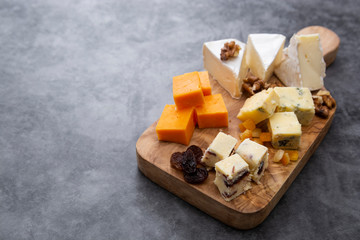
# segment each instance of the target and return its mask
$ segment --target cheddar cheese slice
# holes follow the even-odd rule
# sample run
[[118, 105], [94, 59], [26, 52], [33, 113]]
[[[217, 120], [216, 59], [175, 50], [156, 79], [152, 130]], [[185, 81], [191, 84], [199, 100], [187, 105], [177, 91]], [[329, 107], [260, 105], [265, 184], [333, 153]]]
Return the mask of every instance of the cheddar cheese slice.
[[194, 107], [198, 105], [204, 104], [204, 96], [201, 87], [200, 80], [198, 72], [191, 72], [193, 73], [188, 73], [181, 75], [173, 77], [173, 93], [174, 101], [178, 109], [181, 109], [190, 107]]
[[229, 126], [228, 125], [228, 112], [221, 94], [216, 94], [212, 95], [204, 96], [205, 102], [206, 103], [202, 105], [195, 108], [197, 121], [199, 128], [225, 127]]
[[195, 128], [194, 108], [190, 107], [190, 108], [179, 109], [174, 105], [166, 105], [158, 122], [156, 128], [156, 132], [159, 140], [164, 141], [174, 142], [182, 144], [187, 145], [189, 144]]
[[202, 72], [198, 72], [200, 78], [201, 88], [204, 96], [211, 95], [211, 91], [212, 91], [209, 79], [209, 76], [208, 71], [204, 71]]

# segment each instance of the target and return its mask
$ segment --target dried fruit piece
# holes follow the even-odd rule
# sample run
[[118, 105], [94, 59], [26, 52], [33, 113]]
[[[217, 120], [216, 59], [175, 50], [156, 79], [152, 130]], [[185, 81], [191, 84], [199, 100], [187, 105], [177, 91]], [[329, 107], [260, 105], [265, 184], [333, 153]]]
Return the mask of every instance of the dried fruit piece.
[[281, 161], [284, 166], [288, 165], [290, 161], [290, 159], [289, 154], [285, 152], [283, 155], [283, 156], [280, 161]]
[[247, 138], [252, 139], [252, 131], [248, 129], [246, 129], [240, 136], [240, 140], [242, 141], [246, 139]]
[[261, 145], [263, 145], [263, 142], [258, 138], [253, 138], [252, 140], [257, 143]]
[[271, 133], [269, 132], [264, 132], [260, 133], [260, 137], [259, 135], [261, 141], [266, 142], [270, 142], [272, 140], [271, 137]]
[[182, 167], [183, 157], [183, 153], [179, 152], [174, 152], [171, 156], [170, 160], [171, 166], [175, 168], [176, 169], [180, 170], [184, 169]]
[[243, 132], [247, 129], [242, 125], [244, 124], [240, 123], [239, 126], [241, 132]]
[[257, 138], [259, 138], [262, 131], [260, 128], [254, 128], [256, 129], [252, 130], [252, 137]]
[[185, 151], [183, 155], [182, 168], [184, 172], [189, 173], [194, 173], [196, 170], [197, 163], [195, 159], [195, 157], [192, 151], [188, 149], [188, 150]]
[[245, 128], [249, 130], [253, 130], [257, 127], [256, 126], [253, 120], [249, 119], [248, 119], [242, 123]]
[[201, 183], [206, 180], [207, 176], [208, 178], [208, 173], [206, 169], [203, 167], [199, 168], [196, 168], [196, 171], [194, 173], [190, 173], [184, 172], [184, 177], [185, 181], [191, 184], [197, 184]]
[[284, 152], [288, 153], [289, 156], [291, 161], [297, 161], [299, 156], [299, 151], [295, 150], [287, 150]]
[[280, 149], [280, 150], [277, 151], [274, 156], [273, 161], [274, 162], [278, 162], [282, 159], [285, 152], [285, 151]]
[[194, 155], [196, 162], [199, 163], [201, 162], [201, 159], [203, 155], [203, 152], [201, 148], [195, 145], [191, 145], [191, 146], [187, 148], [187, 149], [192, 151]]

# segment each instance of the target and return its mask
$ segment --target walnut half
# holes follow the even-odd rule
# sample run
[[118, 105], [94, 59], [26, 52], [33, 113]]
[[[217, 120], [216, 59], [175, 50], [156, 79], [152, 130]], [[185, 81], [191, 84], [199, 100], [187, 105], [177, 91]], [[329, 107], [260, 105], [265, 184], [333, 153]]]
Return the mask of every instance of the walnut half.
[[220, 57], [222, 61], [225, 61], [232, 57], [235, 57], [239, 55], [240, 47], [238, 44], [235, 44], [235, 41], [230, 41], [232, 42], [227, 42], [225, 43], [223, 48], [221, 48], [221, 50]]

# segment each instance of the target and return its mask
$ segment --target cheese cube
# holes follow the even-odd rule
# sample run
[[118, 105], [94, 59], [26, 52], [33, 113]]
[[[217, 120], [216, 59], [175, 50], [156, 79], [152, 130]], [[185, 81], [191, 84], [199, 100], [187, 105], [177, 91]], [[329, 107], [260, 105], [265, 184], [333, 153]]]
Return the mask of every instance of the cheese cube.
[[209, 75], [207, 71], [202, 71], [204, 72], [198, 72], [200, 78], [201, 88], [204, 96], [211, 95], [212, 90], [211, 87], [209, 79]]
[[250, 178], [249, 173], [249, 166], [237, 153], [231, 156], [220, 161], [215, 164], [216, 175], [214, 183], [218, 188], [221, 194], [225, 201], [230, 201], [246, 191], [251, 188]]
[[278, 95], [274, 92], [273, 88], [269, 88], [258, 93], [247, 99], [244, 104], [237, 116], [237, 118], [243, 121], [249, 119], [253, 120], [255, 124], [256, 124], [270, 117], [274, 112], [279, 103], [279, 99]]
[[256, 76], [265, 81], [267, 81], [273, 74], [274, 68], [279, 65], [282, 59], [283, 53], [283, 49], [285, 41], [285, 36], [278, 34], [249, 34], [247, 42], [247, 48], [246, 57], [247, 63], [252, 73]]
[[188, 145], [191, 139], [195, 127], [194, 112], [194, 108], [177, 109], [175, 105], [166, 105], [158, 122], [156, 128], [156, 132], [159, 140], [163, 141], [167, 141], [184, 144], [184, 145]]
[[173, 95], [174, 101], [178, 109], [180, 109], [197, 106], [198, 105], [204, 104], [204, 98], [200, 83], [200, 80], [198, 72], [193, 72], [191, 73], [187, 73], [183, 75], [173, 77]]
[[201, 160], [201, 163], [207, 167], [208, 169], [212, 169], [215, 165], [215, 163], [229, 156], [232, 152], [237, 142], [237, 139], [233, 137], [222, 132], [219, 132], [218, 134], [210, 145], [205, 152]]
[[285, 58], [275, 70], [275, 73], [286, 86], [299, 87], [308, 87], [311, 91], [322, 88], [324, 85], [323, 78], [326, 76], [325, 71], [326, 67], [320, 42], [320, 34], [310, 34], [308, 35], [294, 35], [290, 40], [289, 47], [284, 50], [284, 54]]
[[[203, 57], [204, 67], [218, 82], [233, 98], [240, 98], [242, 94], [241, 87], [242, 87], [243, 79], [246, 77], [248, 68], [246, 62], [245, 58], [246, 44], [239, 41], [235, 39], [224, 39], [216, 41], [206, 42], [203, 45]], [[221, 50], [226, 42], [230, 42], [234, 40], [236, 44], [240, 46], [239, 56], [233, 57], [225, 61], [222, 61], [220, 57]]]
[[296, 149], [300, 146], [301, 132], [301, 125], [298, 120], [296, 116], [293, 112], [279, 112], [275, 113], [269, 118], [268, 127], [272, 134], [272, 145], [274, 148], [291, 149]]
[[236, 150], [236, 153], [240, 155], [249, 165], [252, 180], [259, 184], [260, 180], [268, 166], [268, 151], [267, 147], [266, 147], [248, 139], [245, 139], [239, 146]]
[[275, 87], [274, 89], [280, 100], [276, 112], [294, 112], [299, 120], [300, 124], [305, 125], [309, 125], [313, 118], [315, 114], [315, 109], [314, 104], [310, 90], [307, 88], [285, 87]]
[[206, 96], [204, 98], [206, 103], [202, 105], [195, 108], [196, 113], [197, 121], [199, 128], [223, 127], [228, 127], [228, 112], [224, 102], [221, 94], [216, 94], [212, 95]]

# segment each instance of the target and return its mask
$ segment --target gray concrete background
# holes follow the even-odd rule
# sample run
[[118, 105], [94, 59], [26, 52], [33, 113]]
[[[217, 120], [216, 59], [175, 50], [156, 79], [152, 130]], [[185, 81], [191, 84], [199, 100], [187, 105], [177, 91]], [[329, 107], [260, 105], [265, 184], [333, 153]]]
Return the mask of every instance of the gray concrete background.
[[[360, 152], [359, 73], [360, 5], [358, 0], [338, 1], [244, 1], [118, 1], [112, 0], [52, 1], [0, 0], [0, 239], [210, 239], [216, 238], [279, 239], [355, 239], [360, 233]], [[135, 144], [141, 133], [159, 117], [165, 104], [172, 103], [171, 82], [172, 76], [195, 70], [202, 70], [201, 46], [204, 41], [233, 37], [245, 41], [249, 33], [265, 32], [285, 34], [288, 39], [293, 33], [308, 25], [323, 25], [335, 31], [341, 37], [341, 46], [335, 63], [328, 69], [325, 84], [337, 101], [338, 107], [332, 126], [324, 140], [303, 170], [266, 220], [254, 230], [240, 231], [227, 226], [188, 204], [150, 181], [137, 170]]]

